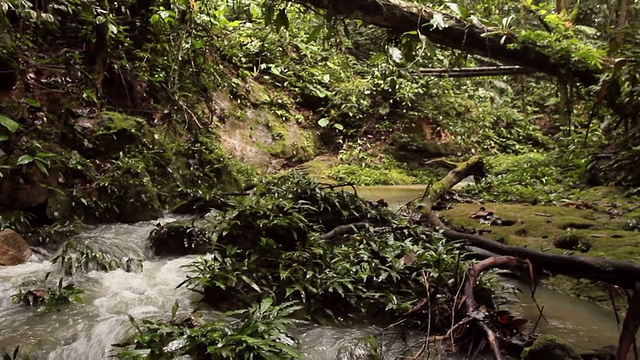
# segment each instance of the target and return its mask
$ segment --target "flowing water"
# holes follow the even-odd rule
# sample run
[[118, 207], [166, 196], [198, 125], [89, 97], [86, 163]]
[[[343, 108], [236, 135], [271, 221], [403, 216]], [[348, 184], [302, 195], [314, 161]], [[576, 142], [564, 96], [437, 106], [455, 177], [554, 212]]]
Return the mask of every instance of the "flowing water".
[[[112, 345], [126, 340], [133, 335], [133, 328], [128, 319], [128, 314], [137, 319], [167, 318], [175, 301], [181, 306], [178, 318], [193, 310], [200, 296], [184, 288], [176, 288], [187, 276], [183, 267], [196, 257], [188, 256], [171, 259], [153, 257], [147, 249], [146, 240], [149, 233], [156, 225], [157, 221], [132, 224], [103, 225], [82, 234], [81, 238], [86, 238], [107, 254], [125, 257], [136, 257], [144, 259], [141, 272], [128, 272], [117, 270], [108, 272], [92, 271], [85, 274], [80, 273], [65, 279], [65, 283], [72, 282], [85, 291], [83, 304], [72, 304], [58, 312], [38, 314], [31, 308], [12, 303], [10, 297], [22, 288], [44, 288], [44, 278], [51, 272], [46, 286], [54, 286], [60, 277], [57, 266], [34, 257], [30, 263], [9, 267], [0, 267], [0, 349], [9, 352], [18, 345], [29, 354], [31, 359], [68, 360], [97, 360], [107, 358], [114, 353]], [[378, 334], [377, 329], [366, 327], [340, 328], [302, 324], [296, 332], [302, 351], [308, 360], [349, 360], [366, 359], [366, 343], [362, 341], [365, 336]], [[386, 358], [396, 358], [404, 347], [398, 336], [389, 335], [384, 342]], [[166, 217], [159, 222], [168, 222], [176, 219]], [[213, 311], [204, 310], [205, 314], [214, 315]]]
[[[31, 359], [68, 360], [95, 360], [108, 358], [113, 350], [111, 345], [125, 340], [134, 333], [127, 314], [137, 318], [166, 318], [176, 300], [180, 305], [180, 314], [184, 315], [193, 309], [198, 299], [198, 295], [183, 288], [176, 288], [187, 276], [182, 266], [193, 260], [192, 256], [169, 259], [152, 257], [146, 245], [146, 238], [158, 221], [133, 224], [104, 225], [80, 235], [103, 247], [106, 253], [143, 259], [142, 272], [127, 272], [120, 270], [105, 272], [92, 271], [65, 279], [65, 283], [71, 281], [84, 290], [84, 304], [72, 304], [59, 312], [36, 314], [33, 309], [12, 303], [9, 297], [23, 287], [42, 288], [46, 274], [52, 272], [46, 285], [54, 286], [60, 277], [56, 266], [45, 260], [35, 258], [29, 263], [11, 267], [0, 267], [0, 349], [10, 350], [19, 345], [31, 354]], [[588, 302], [564, 296], [542, 288], [537, 291], [536, 297], [542, 305], [549, 323], [542, 321], [539, 329], [560, 335], [582, 351], [614, 344], [617, 338], [617, 328], [612, 314]], [[362, 340], [365, 336], [379, 334], [379, 330], [368, 327], [339, 328], [302, 324], [297, 330], [302, 352], [311, 360], [348, 360], [365, 359], [366, 344]], [[424, 187], [371, 187], [359, 189], [360, 195], [374, 200], [382, 197], [392, 205], [399, 206], [420, 195]], [[384, 359], [395, 359], [405, 346], [398, 335], [387, 334], [382, 342]], [[537, 318], [537, 311], [527, 295], [525, 285], [524, 292], [509, 309], [531, 319]], [[176, 219], [169, 217], [159, 220], [164, 223]], [[458, 358], [450, 355], [446, 359]]]

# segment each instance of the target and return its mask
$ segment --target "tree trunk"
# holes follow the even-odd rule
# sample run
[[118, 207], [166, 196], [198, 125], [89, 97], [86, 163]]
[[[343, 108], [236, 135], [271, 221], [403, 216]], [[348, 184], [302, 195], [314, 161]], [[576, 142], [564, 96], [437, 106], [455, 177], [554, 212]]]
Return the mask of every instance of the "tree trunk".
[[[102, 95], [102, 84], [108, 61], [109, 47], [109, 38], [108, 19], [106, 19], [102, 23], [96, 24], [95, 28], [96, 36], [93, 52], [93, 67], [92, 72], [96, 91], [99, 96]], [[108, 0], [99, 0], [98, 3], [101, 9], [105, 11], [108, 14], [109, 9]], [[105, 19], [109, 15], [104, 15]]]
[[[361, 20], [368, 23], [400, 32], [408, 32], [418, 30], [432, 42], [447, 47], [461, 50], [471, 54], [492, 58], [507, 64], [523, 66], [554, 76], [567, 74], [586, 86], [596, 84], [599, 71], [578, 59], [553, 59], [541, 49], [532, 44], [516, 44], [517, 37], [513, 33], [498, 31], [499, 29], [476, 25], [437, 11], [422, 5], [401, 0], [293, 0], [298, 3], [329, 11], [337, 15]], [[445, 27], [441, 28], [429, 24], [435, 16], [442, 17]]]
[[618, 13], [618, 18], [616, 28], [614, 33], [614, 37], [611, 42], [610, 47], [610, 53], [613, 53], [621, 49], [624, 44], [625, 38], [625, 34], [626, 28], [628, 24], [628, 0], [619, 0]]

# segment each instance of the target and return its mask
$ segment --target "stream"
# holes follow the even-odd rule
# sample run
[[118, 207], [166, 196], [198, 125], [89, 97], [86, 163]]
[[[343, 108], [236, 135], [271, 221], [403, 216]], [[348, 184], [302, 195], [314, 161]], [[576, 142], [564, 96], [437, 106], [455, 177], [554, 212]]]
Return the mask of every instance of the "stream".
[[[190, 256], [169, 259], [154, 257], [147, 248], [146, 241], [148, 235], [158, 222], [166, 223], [177, 219], [169, 215], [161, 220], [131, 224], [102, 225], [80, 235], [103, 244], [107, 252], [127, 254], [144, 260], [141, 272], [126, 272], [122, 270], [107, 272], [92, 271], [65, 279], [65, 283], [72, 282], [84, 290], [84, 304], [72, 304], [57, 312], [37, 314], [31, 308], [12, 303], [10, 297], [27, 284], [42, 288], [46, 273], [52, 272], [46, 285], [54, 286], [60, 277], [56, 272], [57, 267], [46, 260], [33, 258], [30, 263], [9, 267], [0, 267], [0, 350], [11, 352], [17, 345], [33, 359], [66, 360], [95, 360], [108, 358], [113, 352], [112, 344], [122, 342], [134, 333], [127, 314], [137, 319], [167, 318], [175, 301], [180, 304], [179, 318], [194, 309], [200, 295], [183, 288], [175, 288], [186, 278], [186, 271], [182, 268], [196, 257]], [[586, 301], [562, 295], [544, 288], [538, 288], [536, 296], [548, 320], [540, 323], [539, 330], [561, 336], [581, 352], [617, 343], [618, 331], [614, 316], [611, 312]], [[297, 333], [302, 351], [309, 360], [365, 360], [363, 337], [377, 334], [380, 330], [368, 327], [341, 328], [306, 324], [300, 324]], [[425, 188], [417, 186], [359, 188], [360, 196], [371, 199], [384, 198], [392, 206], [398, 206], [418, 196]], [[523, 291], [508, 308], [515, 313], [535, 321], [538, 313], [527, 292], [527, 287], [511, 280], [505, 280], [506, 283], [520, 287]], [[392, 334], [383, 337], [383, 359], [396, 359], [406, 345]], [[456, 356], [449, 355], [443, 359], [462, 359]]]

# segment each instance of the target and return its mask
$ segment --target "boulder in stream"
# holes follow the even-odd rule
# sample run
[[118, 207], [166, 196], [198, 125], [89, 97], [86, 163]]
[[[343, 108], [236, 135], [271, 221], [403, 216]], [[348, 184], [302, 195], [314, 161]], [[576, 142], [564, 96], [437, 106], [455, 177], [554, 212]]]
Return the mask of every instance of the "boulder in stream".
[[30, 246], [27, 243], [18, 233], [10, 229], [5, 229], [0, 231], [0, 265], [9, 266], [17, 265], [26, 262], [31, 257], [32, 253]]
[[542, 335], [536, 340], [532, 346], [524, 350], [522, 358], [524, 360], [581, 360], [580, 355], [565, 342], [561, 339], [552, 335]]

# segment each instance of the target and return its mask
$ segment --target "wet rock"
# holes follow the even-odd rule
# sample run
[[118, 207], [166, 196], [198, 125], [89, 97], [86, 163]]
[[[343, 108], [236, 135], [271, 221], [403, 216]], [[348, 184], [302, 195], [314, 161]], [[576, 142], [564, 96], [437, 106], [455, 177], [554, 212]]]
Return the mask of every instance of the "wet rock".
[[193, 225], [193, 221], [177, 221], [168, 224], [157, 226], [150, 234], [148, 240], [154, 251], [155, 255], [162, 256], [160, 255], [179, 256], [194, 254], [206, 254], [212, 244], [211, 233], [204, 228]]
[[342, 346], [338, 351], [336, 358], [338, 360], [373, 360], [378, 358], [376, 349], [374, 349], [371, 342], [363, 341], [359, 341], [356, 343]]
[[46, 303], [48, 293], [44, 290], [38, 289], [33, 290], [29, 290], [23, 293], [16, 294], [20, 297], [15, 301], [18, 301], [25, 305], [34, 307], [42, 305]]
[[[156, 189], [147, 185], [142, 185], [128, 189], [123, 201], [119, 204], [119, 212], [118, 221], [128, 223], [132, 223], [141, 221], [154, 220], [163, 216], [162, 206], [159, 201]], [[148, 178], [148, 175], [144, 175]]]
[[49, 191], [46, 186], [42, 186], [42, 184], [49, 184], [48, 180], [41, 171], [33, 164], [23, 165], [25, 171], [21, 173], [13, 171], [7, 176], [0, 178], [0, 206], [4, 206], [10, 209], [23, 209], [41, 204], [46, 201]]
[[522, 358], [524, 360], [581, 360], [580, 355], [561, 339], [551, 335], [543, 335], [536, 340], [532, 346], [524, 350]]
[[49, 219], [58, 221], [71, 220], [73, 219], [74, 213], [71, 199], [65, 195], [57, 192], [55, 192], [47, 199], [46, 210], [46, 214]]
[[76, 237], [66, 242], [51, 261], [60, 265], [65, 275], [70, 276], [77, 274], [87, 273], [94, 270], [101, 271], [112, 271], [117, 269], [121, 269], [128, 272], [138, 272], [142, 271], [142, 263], [144, 256], [143, 250], [133, 242], [117, 241], [107, 238], [94, 236], [90, 237]]
[[14, 231], [9, 229], [0, 230], [0, 265], [9, 266], [20, 264], [25, 262], [32, 256], [32, 252], [26, 241], [18, 234]]

